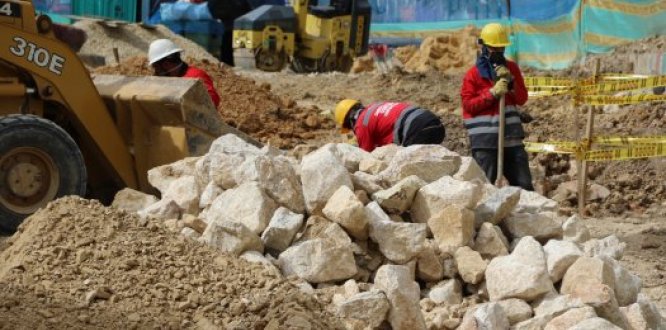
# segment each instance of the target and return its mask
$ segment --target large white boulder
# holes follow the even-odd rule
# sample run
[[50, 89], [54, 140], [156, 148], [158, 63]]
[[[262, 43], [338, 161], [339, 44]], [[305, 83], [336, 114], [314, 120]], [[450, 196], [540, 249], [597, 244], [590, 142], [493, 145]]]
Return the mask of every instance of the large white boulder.
[[417, 278], [426, 282], [436, 282], [440, 280], [444, 277], [444, 266], [440, 257], [437, 253], [437, 247], [435, 243], [429, 240], [428, 239], [423, 250], [417, 257]]
[[604, 284], [596, 283], [584, 289], [580, 288], [575, 289], [577, 290], [571, 296], [578, 298], [584, 303], [594, 308], [597, 315], [606, 319], [622, 329], [628, 328], [628, 323], [626, 318], [619, 308], [613, 289]]
[[376, 175], [388, 167], [388, 163], [382, 160], [372, 157], [368, 157], [370, 158], [365, 158], [360, 161], [359, 166], [359, 171], [371, 174]]
[[424, 319], [419, 306], [419, 301], [420, 291], [418, 283], [413, 280], [413, 274], [408, 266], [392, 265], [384, 265], [377, 270], [374, 281], [374, 287], [384, 292], [390, 302], [389, 321], [393, 329], [398, 330], [418, 330], [426, 328]]
[[253, 181], [258, 183], [271, 198], [282, 206], [286, 207], [297, 213], [303, 213], [305, 210], [305, 203], [302, 191], [301, 183], [294, 167], [287, 157], [281, 156], [273, 157], [265, 155], [249, 157], [238, 167], [234, 170], [234, 179], [238, 185]]
[[216, 182], [211, 181], [206, 185], [201, 194], [199, 201], [199, 209], [205, 209], [211, 205], [214, 201], [224, 190], [215, 183]]
[[279, 255], [278, 262], [280, 268], [285, 276], [295, 275], [311, 283], [323, 283], [348, 279], [354, 276], [357, 272], [357, 270], [351, 245], [340, 245], [321, 239], [312, 239], [300, 243], [290, 247]]
[[216, 198], [206, 213], [205, 217], [208, 223], [215, 222], [233, 222], [243, 224], [259, 236], [267, 226], [274, 212], [278, 206], [264, 191], [257, 182], [249, 182], [237, 187], [224, 191], [221, 195]]
[[350, 176], [342, 162], [337, 156], [334, 150], [329, 147], [325, 146], [314, 152], [307, 155], [302, 159], [301, 166], [301, 181], [307, 210], [309, 214], [320, 214], [326, 203], [340, 186], [346, 186], [353, 190], [353, 184]]
[[533, 315], [533, 311], [531, 306], [526, 302], [520, 299], [514, 298], [510, 298], [512, 299], [501, 300], [497, 302], [502, 308], [507, 316], [510, 324], [513, 325], [526, 320], [530, 319]]
[[339, 143], [335, 144], [329, 144], [324, 147], [330, 147], [335, 149], [337, 155], [341, 160], [345, 167], [347, 168], [348, 172], [353, 173], [359, 170], [359, 166], [361, 161], [375, 158], [368, 152], [362, 149], [347, 143]]
[[427, 229], [425, 224], [411, 223], [400, 223], [391, 221], [381, 208], [375, 201], [365, 206], [369, 221], [369, 233], [372, 240], [379, 245], [379, 249], [386, 258], [398, 264], [405, 264], [419, 255], [425, 248]]
[[553, 318], [546, 326], [544, 330], [567, 330], [571, 328], [577, 324], [587, 319], [597, 317], [595, 310], [589, 306], [574, 308], [569, 310], [558, 316]]
[[381, 176], [393, 184], [411, 175], [415, 175], [427, 182], [432, 182], [444, 176], [450, 176], [455, 174], [460, 166], [461, 162], [461, 158], [459, 154], [451, 151], [440, 145], [415, 145], [399, 149], [385, 170], [380, 173]]
[[325, 218], [317, 216], [310, 216], [305, 225], [303, 232], [297, 234], [294, 243], [298, 243], [313, 239], [322, 239], [333, 244], [340, 245], [351, 245], [352, 241], [348, 234], [337, 224]]
[[340, 186], [330, 198], [326, 204], [322, 211], [327, 218], [337, 223], [341, 226], [353, 237], [359, 240], [365, 240], [368, 236], [368, 223], [367, 216], [364, 205], [358, 199], [353, 191], [348, 186]]
[[550, 279], [548, 274], [545, 255], [541, 245], [530, 236], [522, 238], [511, 254], [507, 256], [498, 257], [492, 260], [488, 266], [485, 274], [487, 287], [489, 296], [492, 301], [496, 301], [511, 298], [518, 298], [529, 302], [534, 300], [553, 290], [553, 284]]
[[530, 191], [522, 191], [520, 197], [518, 204], [513, 212], [522, 213], [529, 213], [552, 212], [556, 212], [558, 208], [558, 203], [555, 201], [547, 198], [540, 194], [536, 192]]
[[204, 243], [209, 245], [214, 248], [224, 252], [238, 256], [247, 251], [254, 251], [263, 252], [263, 245], [259, 237], [245, 226], [239, 223], [229, 222], [215, 222], [208, 224], [200, 239]]
[[636, 302], [642, 287], [642, 281], [639, 276], [633, 274], [621, 265], [619, 261], [607, 256], [600, 256], [604, 260], [610, 265], [613, 270], [615, 288], [615, 293], [619, 306], [627, 306]]
[[296, 234], [303, 225], [304, 217], [302, 214], [297, 214], [284, 207], [279, 207], [274, 213], [267, 227], [262, 234], [261, 238], [266, 248], [272, 249], [281, 252], [288, 248], [293, 240]]
[[202, 170], [208, 169], [209, 173], [208, 178], [224, 189], [229, 189], [234, 188], [237, 184], [234, 173], [239, 166], [244, 162], [246, 158], [251, 158], [261, 155], [261, 150], [255, 146], [248, 143], [237, 136], [232, 134], [226, 134], [213, 142], [207, 155], [205, 157], [207, 161], [196, 165]]
[[507, 218], [502, 223], [502, 227], [514, 238], [519, 238], [529, 236], [531, 236], [540, 241], [545, 241], [552, 238], [559, 239], [562, 235], [562, 220], [554, 213], [548, 212], [546, 213], [538, 213], [534, 214], [526, 213], [514, 213]]
[[150, 205], [138, 211], [137, 214], [142, 218], [155, 218], [164, 220], [173, 219], [179, 219], [181, 215], [181, 210], [177, 203], [170, 199], [162, 199], [157, 202]]
[[641, 296], [636, 303], [630, 305], [625, 307], [620, 307], [621, 311], [627, 320], [630, 327], [635, 330], [666, 330], [666, 321], [659, 311], [655, 304], [646, 299], [645, 297]]
[[555, 283], [560, 281], [568, 269], [577, 259], [583, 255], [583, 253], [575, 243], [569, 241], [551, 240], [544, 246], [544, 251], [546, 255], [548, 270], [551, 280]]
[[454, 205], [470, 209], [474, 209], [481, 197], [482, 186], [478, 183], [459, 181], [449, 176], [444, 176], [438, 180], [424, 186], [418, 191], [414, 199], [411, 209], [412, 220], [416, 222], [424, 223], [434, 215], [440, 212], [447, 206]]
[[621, 328], [608, 321], [603, 318], [597, 317], [593, 318], [589, 318], [582, 321], [569, 329], [570, 330], [601, 330], [599, 329], [608, 330], [621, 330]]
[[409, 209], [411, 206], [416, 193], [420, 188], [426, 184], [426, 183], [417, 176], [410, 176], [403, 179], [388, 189], [378, 191], [372, 194], [372, 198], [382, 206], [382, 208], [386, 210], [390, 213], [402, 213]]
[[453, 253], [460, 247], [468, 245], [473, 241], [474, 233], [474, 223], [475, 219], [474, 212], [462, 207], [454, 205], [450, 205], [440, 211], [427, 220], [427, 224], [433, 234], [434, 238], [437, 243], [440, 250], [444, 252]]
[[466, 330], [478, 329], [499, 330], [509, 329], [510, 324], [508, 318], [500, 304], [493, 302], [489, 302], [474, 307], [474, 308], [467, 312], [459, 329]]
[[170, 164], [163, 165], [149, 170], [147, 174], [149, 183], [159, 191], [163, 196], [170, 184], [175, 180], [186, 175], [195, 175], [195, 165], [199, 158], [200, 157], [188, 157]]
[[475, 227], [478, 228], [485, 222], [489, 222], [496, 225], [510, 215], [515, 208], [520, 198], [521, 193], [521, 189], [516, 187], [508, 186], [502, 188], [478, 205], [475, 210], [475, 214], [476, 218]]
[[199, 214], [199, 206], [200, 190], [195, 176], [191, 175], [184, 175], [171, 182], [163, 193], [163, 198], [173, 200], [184, 213], [195, 214]]

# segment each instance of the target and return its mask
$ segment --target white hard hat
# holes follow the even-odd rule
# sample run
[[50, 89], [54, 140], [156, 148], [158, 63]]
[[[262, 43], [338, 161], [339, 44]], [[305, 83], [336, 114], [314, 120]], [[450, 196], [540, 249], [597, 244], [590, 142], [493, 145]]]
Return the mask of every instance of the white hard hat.
[[157, 62], [173, 54], [182, 52], [183, 50], [170, 40], [166, 39], [159, 39], [154, 41], [150, 44], [148, 54], [149, 64], [152, 65]]

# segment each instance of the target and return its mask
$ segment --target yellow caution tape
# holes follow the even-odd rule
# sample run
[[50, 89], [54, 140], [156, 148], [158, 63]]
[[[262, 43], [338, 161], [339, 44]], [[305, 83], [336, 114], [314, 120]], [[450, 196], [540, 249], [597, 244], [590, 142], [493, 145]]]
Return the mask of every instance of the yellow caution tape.
[[611, 93], [615, 92], [637, 90], [657, 87], [666, 86], [666, 75], [662, 76], [658, 76], [636, 79], [617, 80], [607, 81], [593, 85], [585, 86], [580, 86], [581, 93], [586, 94]]
[[640, 144], [666, 144], [666, 136], [646, 136], [644, 137], [594, 137], [592, 140], [593, 143], [608, 145], [617, 145]]
[[666, 95], [649, 95], [645, 94], [643, 95], [620, 96], [604, 95], [587, 95], [578, 97], [576, 101], [586, 104], [591, 105], [621, 105], [634, 104], [646, 102], [659, 101], [666, 101]]
[[557, 86], [570, 87], [575, 86], [574, 80], [565, 78], [545, 77], [524, 77], [524, 81], [527, 86]]
[[652, 145], [646, 145], [633, 147], [629, 148], [609, 149], [596, 150], [588, 151], [585, 155], [585, 160], [590, 161], [599, 161], [622, 160], [657, 157], [666, 157], [666, 148], [664, 144], [654, 144]]

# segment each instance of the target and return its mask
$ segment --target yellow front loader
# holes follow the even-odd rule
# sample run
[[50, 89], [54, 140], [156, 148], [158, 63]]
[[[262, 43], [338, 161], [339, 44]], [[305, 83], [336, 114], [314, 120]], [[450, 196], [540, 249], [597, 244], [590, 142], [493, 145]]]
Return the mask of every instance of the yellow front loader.
[[66, 195], [81, 195], [108, 201], [119, 188], [127, 187], [152, 192], [146, 173], [150, 168], [191, 156], [204, 154], [215, 137], [228, 133], [236, 134], [253, 143], [258, 143], [235, 129], [223, 124], [202, 84], [197, 80], [176, 78], [134, 77], [99, 75], [92, 78], [74, 51], [54, 35], [54, 26], [47, 15], [36, 16], [32, 1], [16, 0], [0, 0], [0, 230], [13, 231], [22, 219], [55, 198]]

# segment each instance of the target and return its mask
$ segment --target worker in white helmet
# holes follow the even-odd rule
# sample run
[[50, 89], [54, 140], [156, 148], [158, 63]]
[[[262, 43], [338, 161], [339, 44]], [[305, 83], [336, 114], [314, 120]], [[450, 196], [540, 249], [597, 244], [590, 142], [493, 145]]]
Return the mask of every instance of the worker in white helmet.
[[182, 60], [180, 55], [183, 50], [170, 40], [166, 39], [159, 39], [152, 42], [149, 47], [148, 56], [149, 63], [154, 70], [156, 76], [192, 78], [201, 80], [208, 92], [216, 108], [220, 102], [220, 98], [214, 86], [212, 79], [205, 71], [189, 65]]

